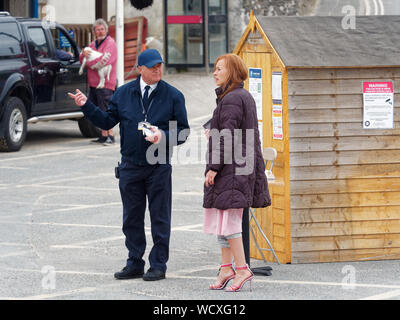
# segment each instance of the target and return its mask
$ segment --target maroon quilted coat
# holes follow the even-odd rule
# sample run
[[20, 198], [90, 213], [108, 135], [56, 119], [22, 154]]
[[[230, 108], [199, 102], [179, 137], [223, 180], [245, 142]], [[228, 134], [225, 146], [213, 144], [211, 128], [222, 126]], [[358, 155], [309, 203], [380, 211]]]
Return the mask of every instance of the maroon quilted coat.
[[[227, 94], [221, 99], [217, 98], [217, 105], [211, 121], [211, 131], [208, 145], [206, 173], [210, 170], [218, 172], [214, 180], [214, 185], [208, 187], [204, 186], [203, 208], [227, 209], [231, 208], [268, 207], [271, 203], [260, 142], [255, 101], [248, 91], [243, 88], [242, 84]], [[224, 92], [218, 87], [216, 91], [218, 98]]]

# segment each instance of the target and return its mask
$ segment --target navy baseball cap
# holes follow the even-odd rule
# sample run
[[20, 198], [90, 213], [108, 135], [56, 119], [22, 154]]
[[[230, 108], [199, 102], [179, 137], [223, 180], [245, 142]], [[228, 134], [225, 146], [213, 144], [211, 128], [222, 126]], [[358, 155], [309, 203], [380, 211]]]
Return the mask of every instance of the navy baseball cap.
[[139, 55], [138, 60], [138, 66], [146, 66], [147, 68], [151, 68], [155, 65], [159, 63], [164, 63], [160, 54], [157, 50], [153, 49], [146, 49]]

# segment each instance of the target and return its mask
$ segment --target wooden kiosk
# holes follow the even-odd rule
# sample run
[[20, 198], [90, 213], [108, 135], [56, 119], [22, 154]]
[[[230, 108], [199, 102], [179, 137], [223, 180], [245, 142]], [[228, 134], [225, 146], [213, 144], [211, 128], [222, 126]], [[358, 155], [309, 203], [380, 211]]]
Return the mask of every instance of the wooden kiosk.
[[[274, 147], [278, 152], [273, 172], [277, 179], [269, 185], [273, 205], [266, 209], [256, 209], [256, 216], [273, 247], [281, 263], [300, 263], [377, 260], [400, 258], [400, 59], [400, 16], [371, 16], [355, 17], [355, 29], [345, 23], [344, 17], [261, 17], [251, 14], [249, 24], [233, 52], [242, 57], [249, 68], [250, 77], [246, 84], [247, 89], [255, 94], [259, 109], [259, 118], [263, 147]], [[261, 259], [260, 255], [252, 240], [250, 247], [250, 257]], [[257, 242], [266, 248], [265, 243], [258, 232]], [[274, 261], [272, 253], [266, 255], [267, 261]]]

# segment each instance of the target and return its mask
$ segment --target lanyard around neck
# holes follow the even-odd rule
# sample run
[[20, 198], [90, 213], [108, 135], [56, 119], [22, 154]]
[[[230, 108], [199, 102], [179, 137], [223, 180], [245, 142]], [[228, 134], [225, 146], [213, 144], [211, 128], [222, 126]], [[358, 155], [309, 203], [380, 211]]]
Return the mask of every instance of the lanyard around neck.
[[[154, 97], [151, 98], [149, 105], [147, 109], [147, 112], [146, 110], [143, 103], [143, 98], [141, 94], [140, 95], [140, 101], [142, 108], [142, 115], [143, 113], [145, 120], [143, 120], [147, 122], [147, 116], [153, 103], [154, 99]], [[148, 98], [150, 99], [150, 95], [151, 96], [150, 94]]]

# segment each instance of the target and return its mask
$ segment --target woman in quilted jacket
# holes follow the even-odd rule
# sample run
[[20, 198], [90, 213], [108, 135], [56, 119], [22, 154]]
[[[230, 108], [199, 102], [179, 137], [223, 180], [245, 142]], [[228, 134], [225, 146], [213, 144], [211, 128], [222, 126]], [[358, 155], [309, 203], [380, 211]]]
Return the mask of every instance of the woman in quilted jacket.
[[[227, 54], [219, 57], [216, 61], [214, 69], [214, 76], [217, 86], [217, 105], [209, 126], [205, 133], [208, 140], [207, 162], [205, 177], [203, 207], [205, 208], [203, 229], [205, 233], [217, 235], [221, 250], [221, 266], [216, 282], [208, 288], [212, 290], [224, 290], [230, 292], [240, 291], [244, 284], [249, 282], [251, 288], [253, 274], [246, 263], [242, 239], [242, 227], [243, 209], [251, 207], [256, 208], [269, 206], [271, 204], [261, 147], [255, 101], [248, 91], [243, 88], [244, 82], [248, 77], [248, 70], [244, 62], [239, 56], [232, 54]], [[233, 280], [233, 284], [226, 289], [229, 280]]]

